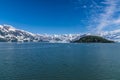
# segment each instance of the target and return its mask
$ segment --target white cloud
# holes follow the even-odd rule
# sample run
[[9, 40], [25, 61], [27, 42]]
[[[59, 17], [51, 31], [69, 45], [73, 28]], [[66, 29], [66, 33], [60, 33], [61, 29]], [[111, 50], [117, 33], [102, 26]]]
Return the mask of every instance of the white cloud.
[[96, 29], [98, 30], [96, 31], [101, 31], [109, 25], [110, 25], [112, 20], [113, 20], [113, 17], [111, 17], [115, 14], [117, 5], [117, 0], [107, 0], [103, 3], [106, 3], [107, 5], [108, 6], [104, 9], [104, 13], [100, 14], [100, 17], [99, 24], [98, 24]]
[[104, 2], [100, 2], [106, 6], [102, 9], [103, 11], [103, 12], [99, 14], [100, 13], [95, 13], [100, 15], [98, 16], [100, 17], [94, 16], [94, 18], [92, 19], [95, 19], [91, 21], [94, 21], [91, 23], [95, 23], [90, 25], [94, 26], [92, 25], [96, 24], [95, 25], [94, 27], [97, 32], [100, 32], [105, 30], [103, 29], [109, 28], [114, 25], [115, 26], [117, 26], [117, 29], [119, 25], [120, 27], [120, 15], [117, 19], [117, 16], [115, 19], [116, 14], [117, 15], [119, 14], [116, 12], [120, 11], [119, 4], [120, 1], [118, 0], [105, 0]]

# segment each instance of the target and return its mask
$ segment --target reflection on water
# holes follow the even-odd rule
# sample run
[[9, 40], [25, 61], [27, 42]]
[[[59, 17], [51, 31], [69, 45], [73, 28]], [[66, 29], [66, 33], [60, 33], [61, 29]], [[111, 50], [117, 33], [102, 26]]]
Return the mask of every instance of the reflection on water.
[[120, 55], [120, 44], [59, 44], [41, 43], [20, 43], [22, 44], [14, 43], [0, 43], [0, 80], [120, 80]]

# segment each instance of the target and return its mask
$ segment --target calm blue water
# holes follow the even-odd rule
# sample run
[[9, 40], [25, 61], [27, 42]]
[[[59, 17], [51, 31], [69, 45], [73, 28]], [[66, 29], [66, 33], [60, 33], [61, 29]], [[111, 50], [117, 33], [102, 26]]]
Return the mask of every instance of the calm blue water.
[[120, 80], [120, 44], [64, 44], [36, 43], [11, 43], [0, 43], [0, 80]]

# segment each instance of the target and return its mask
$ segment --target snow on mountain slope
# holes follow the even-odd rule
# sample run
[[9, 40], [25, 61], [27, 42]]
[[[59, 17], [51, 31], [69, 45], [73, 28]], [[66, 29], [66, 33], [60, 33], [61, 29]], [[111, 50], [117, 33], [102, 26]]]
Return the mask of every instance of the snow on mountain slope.
[[29, 41], [33, 41], [35, 35], [29, 32], [25, 32], [27, 31], [17, 29], [9, 25], [0, 25], [0, 39], [1, 39], [6, 42], [12, 42], [23, 41], [21, 42]]
[[116, 30], [110, 31], [101, 32], [99, 35], [107, 39], [112, 40], [116, 42], [120, 42], [120, 29]]
[[0, 25], [0, 41], [9, 42], [63, 42], [64, 43], [69, 42], [73, 40], [78, 38], [79, 36], [80, 38], [80, 34], [71, 34], [57, 35], [53, 34], [55, 35], [40, 34], [34, 34], [23, 30], [17, 29], [13, 27], [10, 25]]
[[42, 34], [38, 34], [37, 37], [39, 40], [39, 41], [44, 42], [58, 43], [69, 43], [69, 42], [74, 40], [81, 36], [80, 34], [69, 34], [57, 35], [53, 34], [55, 35]]
[[[89, 35], [93, 35], [89, 33], [85, 34], [65, 34], [59, 35], [53, 34], [55, 35], [41, 34], [34, 34], [30, 32], [18, 29], [15, 28], [10, 25], [0, 25], [0, 42], [44, 42], [59, 43], [69, 43], [71, 41], [77, 40], [84, 36]], [[100, 32], [102, 33], [96, 34], [96, 35], [104, 37], [104, 38], [118, 42], [120, 42], [120, 29], [112, 31], [110, 31]]]

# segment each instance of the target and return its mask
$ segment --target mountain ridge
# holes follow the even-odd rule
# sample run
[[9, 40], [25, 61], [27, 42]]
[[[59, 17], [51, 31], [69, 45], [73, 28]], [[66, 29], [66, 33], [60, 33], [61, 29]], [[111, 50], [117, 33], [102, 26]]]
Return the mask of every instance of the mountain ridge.
[[[81, 34], [63, 34], [59, 35], [53, 34], [55, 35], [41, 34], [34, 34], [30, 32], [18, 29], [17, 29], [14, 27], [10, 25], [0, 25], [0, 42], [44, 42], [59, 43], [68, 43], [72, 41], [79, 40], [81, 37], [89, 35], [93, 35], [91, 33]], [[115, 30], [117, 31], [103, 32], [102, 32], [98, 34], [96, 34], [96, 36], [100, 36], [106, 39], [111, 40], [116, 42], [120, 42], [120, 30]]]

